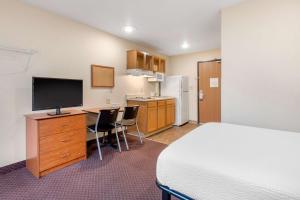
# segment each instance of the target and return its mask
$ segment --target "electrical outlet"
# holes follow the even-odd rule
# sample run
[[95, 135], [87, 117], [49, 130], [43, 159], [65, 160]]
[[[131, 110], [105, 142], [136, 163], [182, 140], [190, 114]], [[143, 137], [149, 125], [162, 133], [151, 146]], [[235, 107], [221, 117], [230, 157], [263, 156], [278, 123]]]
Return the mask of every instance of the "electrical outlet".
[[110, 98], [106, 98], [106, 104], [111, 104], [111, 99]]

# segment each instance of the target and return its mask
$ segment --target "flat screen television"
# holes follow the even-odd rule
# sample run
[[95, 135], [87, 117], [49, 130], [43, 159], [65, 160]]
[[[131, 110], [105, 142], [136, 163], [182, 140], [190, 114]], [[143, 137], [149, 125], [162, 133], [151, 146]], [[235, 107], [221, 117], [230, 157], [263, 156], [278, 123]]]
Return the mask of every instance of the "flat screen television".
[[35, 111], [39, 110], [56, 109], [56, 113], [47, 113], [50, 115], [56, 115], [69, 114], [66, 112], [61, 112], [61, 108], [81, 106], [83, 105], [83, 80], [66, 79], [52, 78], [36, 77], [32, 77], [32, 86], [33, 90], [32, 95], [32, 110]]

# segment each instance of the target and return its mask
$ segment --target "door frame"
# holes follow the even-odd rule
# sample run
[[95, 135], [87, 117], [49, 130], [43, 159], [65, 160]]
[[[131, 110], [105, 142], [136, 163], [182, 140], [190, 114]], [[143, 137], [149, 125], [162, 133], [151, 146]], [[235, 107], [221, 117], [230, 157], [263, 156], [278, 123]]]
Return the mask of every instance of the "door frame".
[[200, 109], [199, 104], [199, 91], [200, 87], [199, 82], [199, 64], [203, 63], [214, 62], [222, 62], [222, 59], [217, 59], [216, 57], [216, 59], [205, 61], [198, 61], [197, 64], [197, 124], [200, 124], [200, 118], [199, 107]]

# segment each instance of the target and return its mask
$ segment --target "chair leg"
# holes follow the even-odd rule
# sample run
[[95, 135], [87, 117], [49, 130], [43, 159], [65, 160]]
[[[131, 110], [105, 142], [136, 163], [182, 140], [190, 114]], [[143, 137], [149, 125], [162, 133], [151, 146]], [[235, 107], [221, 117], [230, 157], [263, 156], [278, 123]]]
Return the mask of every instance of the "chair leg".
[[126, 137], [124, 129], [124, 126], [120, 127], [122, 128], [122, 131], [124, 139], [126, 146], [127, 150], [129, 150], [129, 149]]
[[102, 138], [102, 143], [106, 142], [105, 141], [105, 133], [107, 132], [104, 132]]
[[169, 193], [166, 191], [162, 191], [162, 200], [171, 200], [171, 196], [170, 193]]
[[143, 144], [142, 136], [139, 130], [137, 122], [136, 121], [136, 126], [138, 133], [141, 145], [142, 144]]
[[119, 139], [118, 134], [117, 128], [115, 124], [115, 130], [116, 138], [118, 146], [119, 152], [121, 152], [121, 148]]
[[98, 132], [96, 130], [96, 139], [98, 148], [98, 152], [99, 154], [100, 160], [102, 160], [102, 156], [101, 149], [98, 136]]

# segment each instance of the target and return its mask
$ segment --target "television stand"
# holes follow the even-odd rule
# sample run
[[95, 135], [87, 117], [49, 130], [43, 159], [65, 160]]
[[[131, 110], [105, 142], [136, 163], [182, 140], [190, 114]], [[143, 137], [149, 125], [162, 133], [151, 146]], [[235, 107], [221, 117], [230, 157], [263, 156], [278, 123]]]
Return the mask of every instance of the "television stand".
[[39, 178], [57, 170], [86, 159], [86, 137], [87, 133], [86, 124], [86, 113], [79, 110], [69, 110], [71, 114], [65, 115], [50, 116], [45, 113], [41, 113], [26, 115], [26, 167], [35, 177]]
[[60, 108], [57, 108], [55, 112], [46, 113], [50, 116], [65, 115], [70, 114], [70, 112], [63, 111], [62, 112]]

